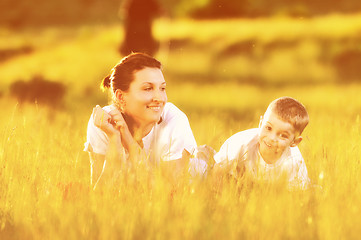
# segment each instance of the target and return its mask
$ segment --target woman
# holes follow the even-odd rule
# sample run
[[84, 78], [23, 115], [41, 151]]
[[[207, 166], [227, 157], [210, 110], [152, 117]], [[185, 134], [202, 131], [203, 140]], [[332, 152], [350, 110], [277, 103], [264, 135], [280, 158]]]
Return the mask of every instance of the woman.
[[102, 82], [103, 89], [110, 88], [113, 98], [113, 103], [103, 108], [95, 107], [88, 123], [87, 138], [84, 150], [89, 152], [92, 174], [92, 184], [94, 189], [106, 171], [112, 175], [122, 161], [126, 163], [139, 158], [143, 161], [156, 164], [163, 163], [176, 171], [186, 166], [186, 162], [197, 146], [186, 115], [171, 103], [167, 102], [166, 85], [161, 69], [161, 63], [155, 59], [143, 53], [132, 53], [124, 58], [114, 67], [109, 75]]

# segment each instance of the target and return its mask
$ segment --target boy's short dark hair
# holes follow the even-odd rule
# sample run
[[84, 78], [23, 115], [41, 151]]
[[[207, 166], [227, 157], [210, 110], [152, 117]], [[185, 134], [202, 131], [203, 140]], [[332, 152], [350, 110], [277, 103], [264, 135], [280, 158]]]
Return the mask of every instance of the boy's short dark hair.
[[268, 109], [273, 111], [275, 113], [284, 121], [288, 122], [293, 125], [297, 133], [301, 134], [309, 122], [309, 117], [306, 109], [303, 104], [296, 100], [296, 99], [289, 97], [281, 97], [277, 99], [276, 99], [269, 104]]

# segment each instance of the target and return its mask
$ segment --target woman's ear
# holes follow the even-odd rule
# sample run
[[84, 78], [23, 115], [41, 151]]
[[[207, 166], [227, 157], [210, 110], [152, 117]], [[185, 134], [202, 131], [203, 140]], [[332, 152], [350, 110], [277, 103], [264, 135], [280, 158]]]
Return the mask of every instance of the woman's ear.
[[115, 97], [114, 102], [115, 100], [115, 105], [117, 106], [118, 110], [120, 110], [123, 114], [125, 111], [126, 103], [124, 93], [122, 90], [118, 89], [115, 92]]
[[260, 117], [259, 126], [258, 126], [260, 129], [262, 124], [263, 118], [262, 114]]
[[118, 88], [115, 92], [115, 95], [116, 99], [120, 101], [121, 99], [122, 101], [123, 95], [123, 91], [122, 91], [119, 89]]
[[294, 147], [298, 145], [302, 140], [303, 139], [302, 136], [299, 136], [295, 138], [292, 142], [290, 146], [290, 147]]

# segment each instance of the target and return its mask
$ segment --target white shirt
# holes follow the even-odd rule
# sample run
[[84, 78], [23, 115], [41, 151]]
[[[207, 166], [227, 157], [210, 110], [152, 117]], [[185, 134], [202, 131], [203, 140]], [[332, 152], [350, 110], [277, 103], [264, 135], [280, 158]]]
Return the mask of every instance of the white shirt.
[[264, 161], [259, 153], [258, 135], [259, 131], [258, 127], [237, 133], [227, 139], [221, 147], [219, 152], [213, 156], [217, 164], [222, 167], [228, 166], [231, 170], [230, 174], [238, 177], [238, 170], [243, 166], [245, 173], [252, 177], [253, 179], [258, 181], [273, 182], [285, 177], [288, 182], [290, 187], [297, 187], [306, 188], [309, 183], [309, 180], [306, 166], [303, 158], [297, 146], [287, 148], [279, 159], [274, 164], [269, 164]]
[[[197, 146], [197, 144], [194, 137], [187, 117], [184, 113], [173, 104], [169, 102], [167, 102], [164, 107], [163, 111], [161, 115], [162, 121], [154, 126], [149, 133], [142, 139], [143, 143], [143, 148], [151, 157], [157, 161], [167, 161], [179, 159], [182, 157], [182, 153], [185, 148], [191, 155]], [[88, 123], [87, 134], [87, 142], [86, 140], [84, 151], [93, 152], [99, 154], [106, 155], [108, 148], [109, 140], [105, 132], [94, 125], [94, 124], [92, 115]], [[114, 106], [111, 105], [103, 107], [104, 111], [110, 112]]]

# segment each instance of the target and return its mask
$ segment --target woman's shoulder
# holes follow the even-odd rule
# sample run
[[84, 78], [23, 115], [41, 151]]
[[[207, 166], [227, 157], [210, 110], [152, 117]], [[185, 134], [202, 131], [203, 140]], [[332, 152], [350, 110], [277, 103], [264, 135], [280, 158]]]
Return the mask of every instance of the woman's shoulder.
[[179, 112], [183, 113], [179, 108], [172, 103], [171, 102], [167, 102], [164, 107], [164, 108], [163, 112], [165, 113], [170, 112]]
[[163, 111], [162, 116], [163, 121], [169, 121], [175, 119], [188, 119], [185, 113], [182, 111], [176, 106], [172, 103], [171, 102], [167, 102], [164, 107]]

